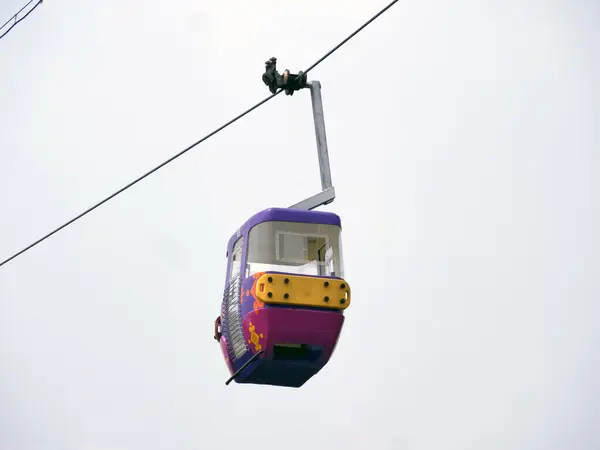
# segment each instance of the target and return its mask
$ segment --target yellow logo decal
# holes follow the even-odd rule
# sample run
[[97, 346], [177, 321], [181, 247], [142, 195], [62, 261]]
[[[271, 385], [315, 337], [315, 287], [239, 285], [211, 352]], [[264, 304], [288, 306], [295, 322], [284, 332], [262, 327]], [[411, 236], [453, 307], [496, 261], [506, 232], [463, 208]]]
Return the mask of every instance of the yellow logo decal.
[[250, 322], [249, 326], [250, 338], [248, 341], [249, 344], [253, 344], [255, 345], [255, 349], [258, 353], [262, 348], [260, 344], [260, 338], [264, 337], [262, 333], [259, 334], [255, 332], [255, 326]]

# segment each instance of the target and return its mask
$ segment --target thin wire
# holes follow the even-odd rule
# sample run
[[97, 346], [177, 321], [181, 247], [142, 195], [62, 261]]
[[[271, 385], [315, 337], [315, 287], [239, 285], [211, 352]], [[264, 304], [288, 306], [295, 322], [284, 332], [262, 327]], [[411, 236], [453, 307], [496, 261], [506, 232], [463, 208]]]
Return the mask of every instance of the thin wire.
[[28, 6], [35, 0], [31, 0], [0, 27], [0, 31], [9, 23], [14, 20], [14, 21], [11, 25], [4, 33], [0, 35], [0, 40], [13, 29], [16, 25], [22, 21], [42, 3], [43, 3], [43, 0], [39, 0], [37, 4], [32, 7], [23, 17], [17, 20], [17, 16]]
[[282, 92], [281, 90], [264, 99], [218, 128], [170, 158], [146, 173], [96, 204], [41, 238], [7, 259], [0, 263], [1, 266], [7, 263], [21, 254], [35, 246], [67, 226], [84, 216], [108, 201], [158, 170], [214, 135], [246, 115], [252, 111], [270, 100]]
[[3, 28], [11, 21], [21, 12], [35, 0], [31, 0], [26, 4], [10, 18], [0, 27], [0, 31]]
[[[118, 195], [158, 170], [203, 142], [267, 102], [281, 93], [283, 89], [280, 90], [256, 104], [218, 128], [162, 163], [104, 199], [54, 230], [13, 255], [0, 263], [0, 267], [27, 251], [87, 214]], [[350, 39], [387, 10], [399, 0], [394, 0], [378, 13], [316, 62], [303, 72], [306, 73], [313, 69]]]
[[348, 41], [361, 31], [372, 22], [394, 5], [399, 0], [394, 0], [385, 7], [351, 34], [332, 49], [317, 61], [304, 71], [304, 73], [307, 73], [313, 69]]

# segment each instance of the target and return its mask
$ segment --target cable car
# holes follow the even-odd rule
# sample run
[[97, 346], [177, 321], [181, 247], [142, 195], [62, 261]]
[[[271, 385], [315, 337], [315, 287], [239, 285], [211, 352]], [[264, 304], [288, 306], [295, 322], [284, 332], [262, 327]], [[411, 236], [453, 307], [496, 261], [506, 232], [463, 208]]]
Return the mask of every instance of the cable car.
[[300, 387], [327, 364], [337, 344], [344, 321], [344, 310], [351, 304], [350, 286], [343, 278], [343, 268], [340, 217], [333, 213], [318, 211], [283, 208], [270, 208], [255, 214], [229, 240], [227, 251], [227, 269], [225, 287], [220, 316], [215, 321], [215, 339], [219, 342], [231, 376], [227, 384], [233, 379], [238, 383]]

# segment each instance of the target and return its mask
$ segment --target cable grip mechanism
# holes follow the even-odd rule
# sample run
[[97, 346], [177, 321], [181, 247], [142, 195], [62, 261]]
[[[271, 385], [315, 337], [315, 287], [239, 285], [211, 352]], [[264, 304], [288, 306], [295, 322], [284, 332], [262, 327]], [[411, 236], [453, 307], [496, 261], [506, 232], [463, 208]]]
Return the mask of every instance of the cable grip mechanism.
[[276, 68], [277, 59], [274, 56], [265, 62], [266, 70], [262, 77], [264, 83], [268, 86], [271, 93], [275, 94], [280, 88], [285, 90], [286, 95], [293, 95], [293, 92], [307, 87], [307, 75], [301, 71], [297, 74], [292, 74], [288, 69], [284, 70], [283, 74], [279, 74]]

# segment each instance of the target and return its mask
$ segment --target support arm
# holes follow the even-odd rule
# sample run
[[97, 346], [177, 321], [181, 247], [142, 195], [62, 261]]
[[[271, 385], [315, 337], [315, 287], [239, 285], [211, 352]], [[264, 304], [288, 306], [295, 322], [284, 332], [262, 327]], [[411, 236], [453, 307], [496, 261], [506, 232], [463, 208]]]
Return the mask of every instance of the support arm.
[[263, 75], [263, 81], [269, 88], [272, 93], [276, 93], [280, 89], [284, 89], [287, 95], [292, 95], [295, 91], [306, 88], [310, 88], [318, 156], [319, 163], [322, 192], [304, 200], [290, 207], [293, 209], [302, 209], [311, 210], [323, 205], [331, 203], [335, 198], [335, 192], [332, 182], [326, 135], [320, 81], [316, 81], [306, 82], [306, 75], [301, 72], [297, 74], [292, 74], [286, 69], [282, 75], [278, 72], [276, 67], [277, 59], [273, 57], [265, 63], [265, 72]]
[[307, 83], [307, 87], [310, 87], [314, 123], [321, 180], [322, 192], [304, 200], [290, 207], [293, 209], [304, 209], [311, 210], [323, 205], [331, 203], [335, 198], [335, 192], [332, 181], [327, 142], [320, 82], [315, 80]]

